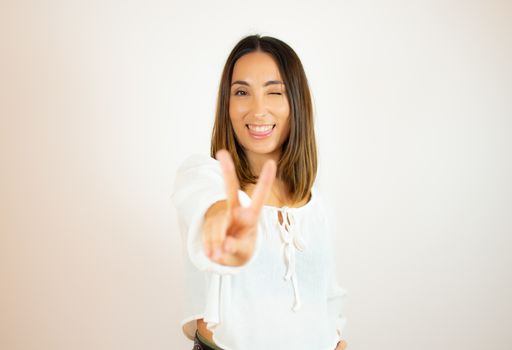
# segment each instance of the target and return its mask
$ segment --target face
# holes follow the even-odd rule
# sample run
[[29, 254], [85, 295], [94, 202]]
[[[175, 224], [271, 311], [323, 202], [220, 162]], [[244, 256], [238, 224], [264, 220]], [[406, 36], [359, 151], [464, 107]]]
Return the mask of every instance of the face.
[[289, 135], [290, 129], [290, 109], [283, 81], [276, 63], [271, 55], [263, 52], [253, 52], [240, 57], [235, 64], [231, 82], [229, 109], [230, 118], [238, 140], [244, 149], [249, 159], [266, 155], [275, 157], [281, 153], [282, 146]]

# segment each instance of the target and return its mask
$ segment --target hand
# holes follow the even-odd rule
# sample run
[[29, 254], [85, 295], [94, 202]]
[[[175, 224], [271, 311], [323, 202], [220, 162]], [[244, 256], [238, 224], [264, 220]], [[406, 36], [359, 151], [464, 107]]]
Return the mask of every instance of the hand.
[[337, 345], [335, 349], [336, 350], [345, 350], [347, 346], [347, 343], [343, 340], [341, 340]]
[[211, 259], [223, 265], [238, 266], [245, 264], [253, 254], [256, 241], [257, 227], [261, 210], [270, 192], [276, 173], [276, 163], [272, 160], [268, 160], [264, 165], [252, 195], [250, 207], [244, 208], [239, 204], [238, 192], [240, 188], [234, 165], [229, 152], [225, 150], [219, 150], [215, 157], [219, 160], [223, 174], [227, 196], [227, 200], [218, 202], [211, 206], [206, 213], [203, 228], [203, 242], [206, 255]]

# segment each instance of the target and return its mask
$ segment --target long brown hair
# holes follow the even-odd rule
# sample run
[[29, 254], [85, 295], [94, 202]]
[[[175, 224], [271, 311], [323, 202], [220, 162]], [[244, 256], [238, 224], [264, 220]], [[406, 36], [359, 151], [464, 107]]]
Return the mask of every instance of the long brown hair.
[[231, 122], [229, 114], [230, 88], [232, 75], [236, 61], [245, 54], [257, 51], [266, 52], [274, 58], [284, 82], [286, 92], [290, 106], [290, 135], [283, 144], [280, 158], [277, 164], [277, 178], [283, 181], [287, 186], [294, 204], [308, 198], [317, 174], [317, 153], [314, 126], [312, 101], [307, 79], [301, 61], [293, 49], [281, 40], [269, 36], [251, 35], [240, 40], [233, 49], [228, 57], [223, 70], [220, 82], [217, 100], [216, 112], [211, 141], [211, 156], [215, 157], [216, 152], [221, 149], [227, 149], [232, 157], [240, 184], [243, 190], [248, 184], [253, 184], [257, 183], [257, 178], [250, 170], [249, 162], [243, 149], [237, 140]]

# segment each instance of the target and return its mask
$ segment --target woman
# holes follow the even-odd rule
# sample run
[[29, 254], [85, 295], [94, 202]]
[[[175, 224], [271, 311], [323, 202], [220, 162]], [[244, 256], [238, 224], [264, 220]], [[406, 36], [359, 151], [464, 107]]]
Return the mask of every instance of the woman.
[[173, 196], [188, 256], [185, 262], [187, 271], [185, 307], [186, 316], [182, 323], [185, 334], [194, 341], [194, 349], [255, 350], [267, 349], [340, 350], [347, 346], [340, 336], [345, 323], [341, 310], [346, 292], [337, 285], [331, 231], [324, 213], [323, 203], [316, 187], [317, 157], [311, 96], [302, 64], [292, 48], [276, 38], [253, 35], [242, 39], [233, 49], [226, 62], [220, 84], [211, 145], [211, 156], [190, 156], [178, 169]]

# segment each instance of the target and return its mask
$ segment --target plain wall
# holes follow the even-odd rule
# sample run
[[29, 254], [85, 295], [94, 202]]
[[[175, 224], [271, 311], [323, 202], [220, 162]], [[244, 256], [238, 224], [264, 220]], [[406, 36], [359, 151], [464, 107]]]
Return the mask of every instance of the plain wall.
[[324, 196], [337, 214], [337, 259], [340, 284], [350, 292], [345, 337], [353, 350], [509, 349], [512, 339], [509, 328], [512, 311], [512, 184], [512, 3], [508, 1], [256, 1], [2, 1], [0, 5], [0, 348], [4, 350], [133, 349], [191, 349], [192, 345], [180, 332], [180, 288], [183, 280], [181, 243], [170, 195], [177, 165], [190, 153], [208, 153], [217, 89], [223, 64], [234, 44], [245, 35], [257, 33], [275, 36], [290, 44], [302, 59], [313, 91], [321, 169], [318, 177]]

